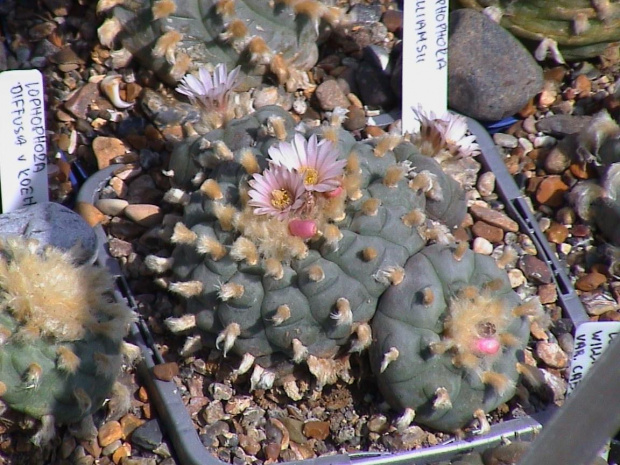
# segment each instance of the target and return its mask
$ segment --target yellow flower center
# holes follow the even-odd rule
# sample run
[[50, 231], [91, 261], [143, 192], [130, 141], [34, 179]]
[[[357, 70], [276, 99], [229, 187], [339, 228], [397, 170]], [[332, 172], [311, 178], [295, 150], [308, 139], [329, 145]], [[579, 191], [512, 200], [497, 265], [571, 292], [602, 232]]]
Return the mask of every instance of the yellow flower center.
[[303, 176], [303, 179], [304, 185], [312, 185], [317, 184], [318, 180], [318, 171], [314, 169], [307, 166], [303, 166], [300, 170]]
[[282, 210], [292, 204], [292, 197], [286, 189], [281, 188], [279, 189], [272, 190], [271, 195], [271, 205], [275, 208]]

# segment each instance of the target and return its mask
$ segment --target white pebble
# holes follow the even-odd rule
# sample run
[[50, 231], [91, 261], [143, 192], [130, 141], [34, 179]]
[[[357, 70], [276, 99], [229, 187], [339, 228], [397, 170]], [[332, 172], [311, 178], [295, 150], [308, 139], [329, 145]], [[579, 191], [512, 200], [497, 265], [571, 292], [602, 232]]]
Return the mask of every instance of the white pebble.
[[486, 239], [481, 237], [476, 237], [473, 242], [473, 251], [480, 254], [485, 255], [491, 255], [493, 251], [493, 246], [491, 242]]
[[525, 284], [526, 280], [526, 279], [523, 273], [520, 269], [514, 268], [509, 271], [508, 274], [510, 284], [513, 289]]
[[551, 225], [551, 221], [550, 219], [546, 217], [542, 217], [538, 222], [539, 227], [541, 231], [541, 232], [545, 232], [550, 226]]
[[485, 197], [491, 195], [495, 188], [496, 175], [492, 171], [488, 171], [481, 174], [478, 179], [477, 185], [477, 189], [481, 196]]
[[505, 148], [516, 148], [518, 145], [518, 139], [514, 136], [508, 134], [502, 133], [496, 133], [493, 135], [493, 139], [496, 145]]
[[536, 125], [536, 121], [535, 116], [531, 115], [524, 120], [522, 124], [523, 129], [529, 134], [533, 134], [537, 133]]
[[571, 252], [572, 248], [572, 245], [568, 243], [562, 243], [558, 246], [559, 248], [559, 252], [565, 255], [567, 255]]
[[552, 147], [556, 145], [557, 141], [558, 140], [553, 137], [548, 135], [543, 135], [545, 136], [538, 136], [534, 138], [534, 147], [537, 148], [545, 148]]
[[531, 141], [526, 138], [522, 137], [518, 139], [518, 143], [520, 147], [524, 150], [524, 154], [528, 154], [530, 152], [534, 149], [534, 147]]

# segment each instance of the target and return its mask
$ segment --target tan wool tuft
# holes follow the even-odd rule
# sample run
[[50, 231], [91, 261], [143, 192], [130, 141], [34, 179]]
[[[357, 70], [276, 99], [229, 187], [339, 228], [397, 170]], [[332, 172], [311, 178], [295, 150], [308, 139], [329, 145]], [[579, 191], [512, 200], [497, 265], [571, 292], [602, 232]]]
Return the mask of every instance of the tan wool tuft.
[[[78, 250], [65, 252], [49, 247], [39, 252], [33, 244], [22, 239], [12, 238], [0, 242], [0, 312], [11, 314], [21, 327], [20, 333], [49, 337], [57, 341], [73, 341], [83, 338], [89, 326], [100, 319], [107, 320], [108, 312], [112, 311], [119, 324], [127, 329], [132, 317], [128, 307], [113, 305], [109, 300], [108, 293], [113, 287], [112, 279], [105, 269], [88, 264], [76, 266], [74, 262], [74, 255]], [[117, 336], [121, 339], [124, 334]]]

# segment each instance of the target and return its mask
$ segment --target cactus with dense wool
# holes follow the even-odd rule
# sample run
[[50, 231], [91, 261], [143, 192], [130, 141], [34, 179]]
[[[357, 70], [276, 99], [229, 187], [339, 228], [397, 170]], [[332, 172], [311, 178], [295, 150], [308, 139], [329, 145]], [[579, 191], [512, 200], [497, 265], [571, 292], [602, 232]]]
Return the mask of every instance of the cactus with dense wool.
[[[239, 123], [240, 129], [251, 125], [260, 137], [233, 150], [220, 139], [217, 150], [228, 155], [202, 172], [199, 187], [187, 197], [183, 222], [176, 225], [172, 239], [176, 246], [171, 258], [149, 257], [146, 264], [156, 271], [173, 270], [168, 289], [186, 298], [188, 315], [167, 322], [177, 331], [195, 325], [202, 330], [203, 342], [224, 352], [258, 359], [260, 370], [281, 360], [306, 361], [321, 384], [336, 380], [328, 362], [339, 350], [362, 351], [372, 342], [369, 320], [373, 317], [379, 297], [388, 287], [401, 285], [404, 263], [430, 240], [447, 240], [449, 228], [461, 224], [465, 211], [464, 194], [457, 182], [445, 175], [436, 161], [420, 154], [413, 144], [403, 141], [401, 136], [388, 135], [368, 142], [358, 142], [336, 123], [309, 130], [305, 135], [287, 129], [286, 120], [278, 113], [255, 128], [256, 118]], [[300, 166], [285, 166], [299, 160]]]
[[487, 426], [484, 415], [512, 397], [520, 371], [528, 372], [520, 360], [529, 335], [529, 318], [542, 315], [538, 300], [523, 302], [511, 288], [506, 272], [498, 267], [492, 258], [475, 253], [461, 245], [433, 244], [410, 258], [404, 266], [404, 280], [399, 286], [388, 289], [381, 298], [372, 325], [375, 341], [370, 350], [371, 364], [385, 399], [396, 410], [409, 412], [409, 417], [422, 424], [444, 431], [455, 431], [465, 426], [475, 418]]
[[308, 84], [304, 72], [314, 66], [318, 58], [317, 44], [319, 28], [323, 21], [334, 23], [340, 19], [341, 11], [315, 0], [278, 0], [269, 2], [264, 0], [99, 0], [97, 11], [109, 15], [99, 29], [100, 42], [110, 48], [121, 47], [113, 52], [117, 59], [135, 57], [158, 74], [163, 80], [173, 85], [187, 72], [195, 67], [225, 63], [230, 70], [240, 65], [244, 77], [243, 86], [246, 90], [259, 85], [265, 75], [273, 75], [279, 83], [294, 88]]
[[620, 4], [609, 0], [460, 0], [461, 5], [479, 10], [486, 9], [492, 17], [501, 18], [501, 25], [520, 38], [541, 43], [540, 47], [537, 51], [538, 58], [543, 60], [548, 50], [554, 53], [557, 59], [575, 60], [595, 57], [604, 54], [607, 48], [620, 40]]
[[110, 297], [112, 282], [105, 270], [88, 264], [75, 266], [72, 253], [49, 247], [41, 250], [35, 242], [16, 239], [4, 239], [0, 246], [0, 401], [5, 406], [40, 420], [43, 428], [34, 436], [35, 443], [45, 443], [54, 433], [54, 423], [77, 423], [97, 410], [111, 392], [120, 369], [122, 359], [120, 350], [123, 337], [127, 332], [132, 315], [126, 306], [114, 302]]

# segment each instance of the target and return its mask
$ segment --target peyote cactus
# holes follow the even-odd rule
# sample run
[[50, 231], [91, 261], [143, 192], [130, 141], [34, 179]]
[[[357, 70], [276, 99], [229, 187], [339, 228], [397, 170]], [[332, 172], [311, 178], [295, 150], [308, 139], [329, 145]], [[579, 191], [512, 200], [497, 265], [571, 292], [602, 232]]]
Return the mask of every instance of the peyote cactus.
[[258, 86], [266, 74], [273, 74], [280, 84], [286, 84], [292, 89], [308, 84], [304, 72], [314, 66], [318, 58], [317, 42], [320, 23], [325, 20], [333, 24], [339, 20], [341, 13], [338, 8], [327, 6], [317, 0], [278, 0], [270, 2], [262, 0], [99, 0], [97, 12], [108, 12], [109, 16], [98, 30], [101, 43], [112, 48], [118, 43], [122, 48], [114, 52], [116, 59], [136, 57], [146, 66], [152, 69], [168, 84], [173, 85], [190, 69], [211, 64], [225, 63], [231, 69], [241, 65], [242, 86], [245, 90]]
[[233, 156], [233, 152], [236, 152], [246, 147], [257, 146], [258, 150], [266, 152], [269, 146], [277, 140], [274, 133], [275, 127], [269, 121], [278, 121], [287, 135], [292, 132], [296, 123], [289, 113], [280, 107], [275, 105], [264, 107], [245, 117], [231, 120], [224, 126], [213, 130], [203, 135], [194, 135], [186, 138], [174, 147], [169, 167], [174, 172], [173, 179], [175, 184], [185, 189], [195, 188], [201, 184], [205, 176], [205, 171], [214, 167], [221, 161], [225, 161]]
[[620, 127], [611, 117], [607, 111], [601, 111], [593, 117], [592, 122], [579, 133], [561, 142], [564, 147], [570, 147], [567, 152], [574, 162], [582, 164], [584, 168], [589, 165], [599, 174], [598, 178], [587, 179], [575, 184], [568, 195], [568, 199], [581, 219], [595, 224], [609, 243], [616, 247], [620, 246], [620, 235], [617, 225], [620, 218], [620, 205], [618, 201], [620, 194]]
[[371, 364], [385, 399], [396, 411], [410, 411], [410, 420], [415, 415], [415, 421], [443, 431], [455, 431], [465, 426], [475, 417], [486, 426], [485, 414], [510, 398], [514, 393], [516, 380], [522, 368], [520, 352], [527, 342], [529, 334], [529, 316], [538, 316], [541, 309], [537, 299], [523, 303], [510, 286], [506, 272], [500, 269], [492, 258], [475, 253], [459, 245], [434, 244], [423, 249], [405, 262], [403, 283], [387, 290], [381, 298], [371, 326], [375, 342], [370, 348]]
[[575, 60], [595, 57], [604, 54], [607, 48], [620, 40], [620, 6], [615, 2], [607, 0], [460, 0], [461, 5], [479, 10], [486, 8], [491, 15], [501, 19], [501, 25], [518, 37], [541, 43], [537, 53], [537, 59], [544, 59], [548, 51], [554, 52], [556, 60]]
[[127, 332], [132, 315], [126, 306], [113, 302], [109, 295], [112, 283], [105, 270], [88, 264], [75, 266], [71, 252], [66, 252], [50, 247], [41, 250], [33, 240], [4, 239], [0, 245], [0, 400], [3, 405], [42, 421], [42, 428], [33, 439], [35, 443], [44, 443], [53, 437], [55, 423], [74, 423], [80, 421], [97, 410], [111, 392], [120, 369], [122, 358], [120, 353], [122, 338]]
[[[366, 349], [372, 340], [369, 322], [375, 312], [377, 301], [386, 289], [403, 281], [403, 264], [430, 240], [447, 241], [448, 229], [461, 223], [465, 212], [464, 194], [457, 182], [445, 175], [436, 161], [419, 153], [413, 144], [403, 141], [401, 136], [390, 135], [368, 142], [358, 142], [339, 126], [340, 121], [302, 133], [291, 131], [280, 110], [261, 109], [259, 113], [238, 121], [228, 140], [210, 136], [211, 148], [191, 154], [204, 168], [199, 186], [189, 197], [177, 196], [187, 202], [183, 222], [176, 225], [171, 241], [177, 245], [171, 258], [149, 257], [147, 264], [156, 271], [172, 270], [169, 289], [187, 299], [187, 316], [167, 321], [173, 330], [183, 330], [194, 324], [202, 331], [204, 342], [227, 353], [235, 353], [252, 362], [259, 357], [257, 371], [283, 360], [306, 361], [320, 384], [336, 381], [332, 357], [344, 347], [354, 352]], [[252, 382], [259, 385], [259, 374]], [[200, 146], [195, 140], [190, 147]]]

